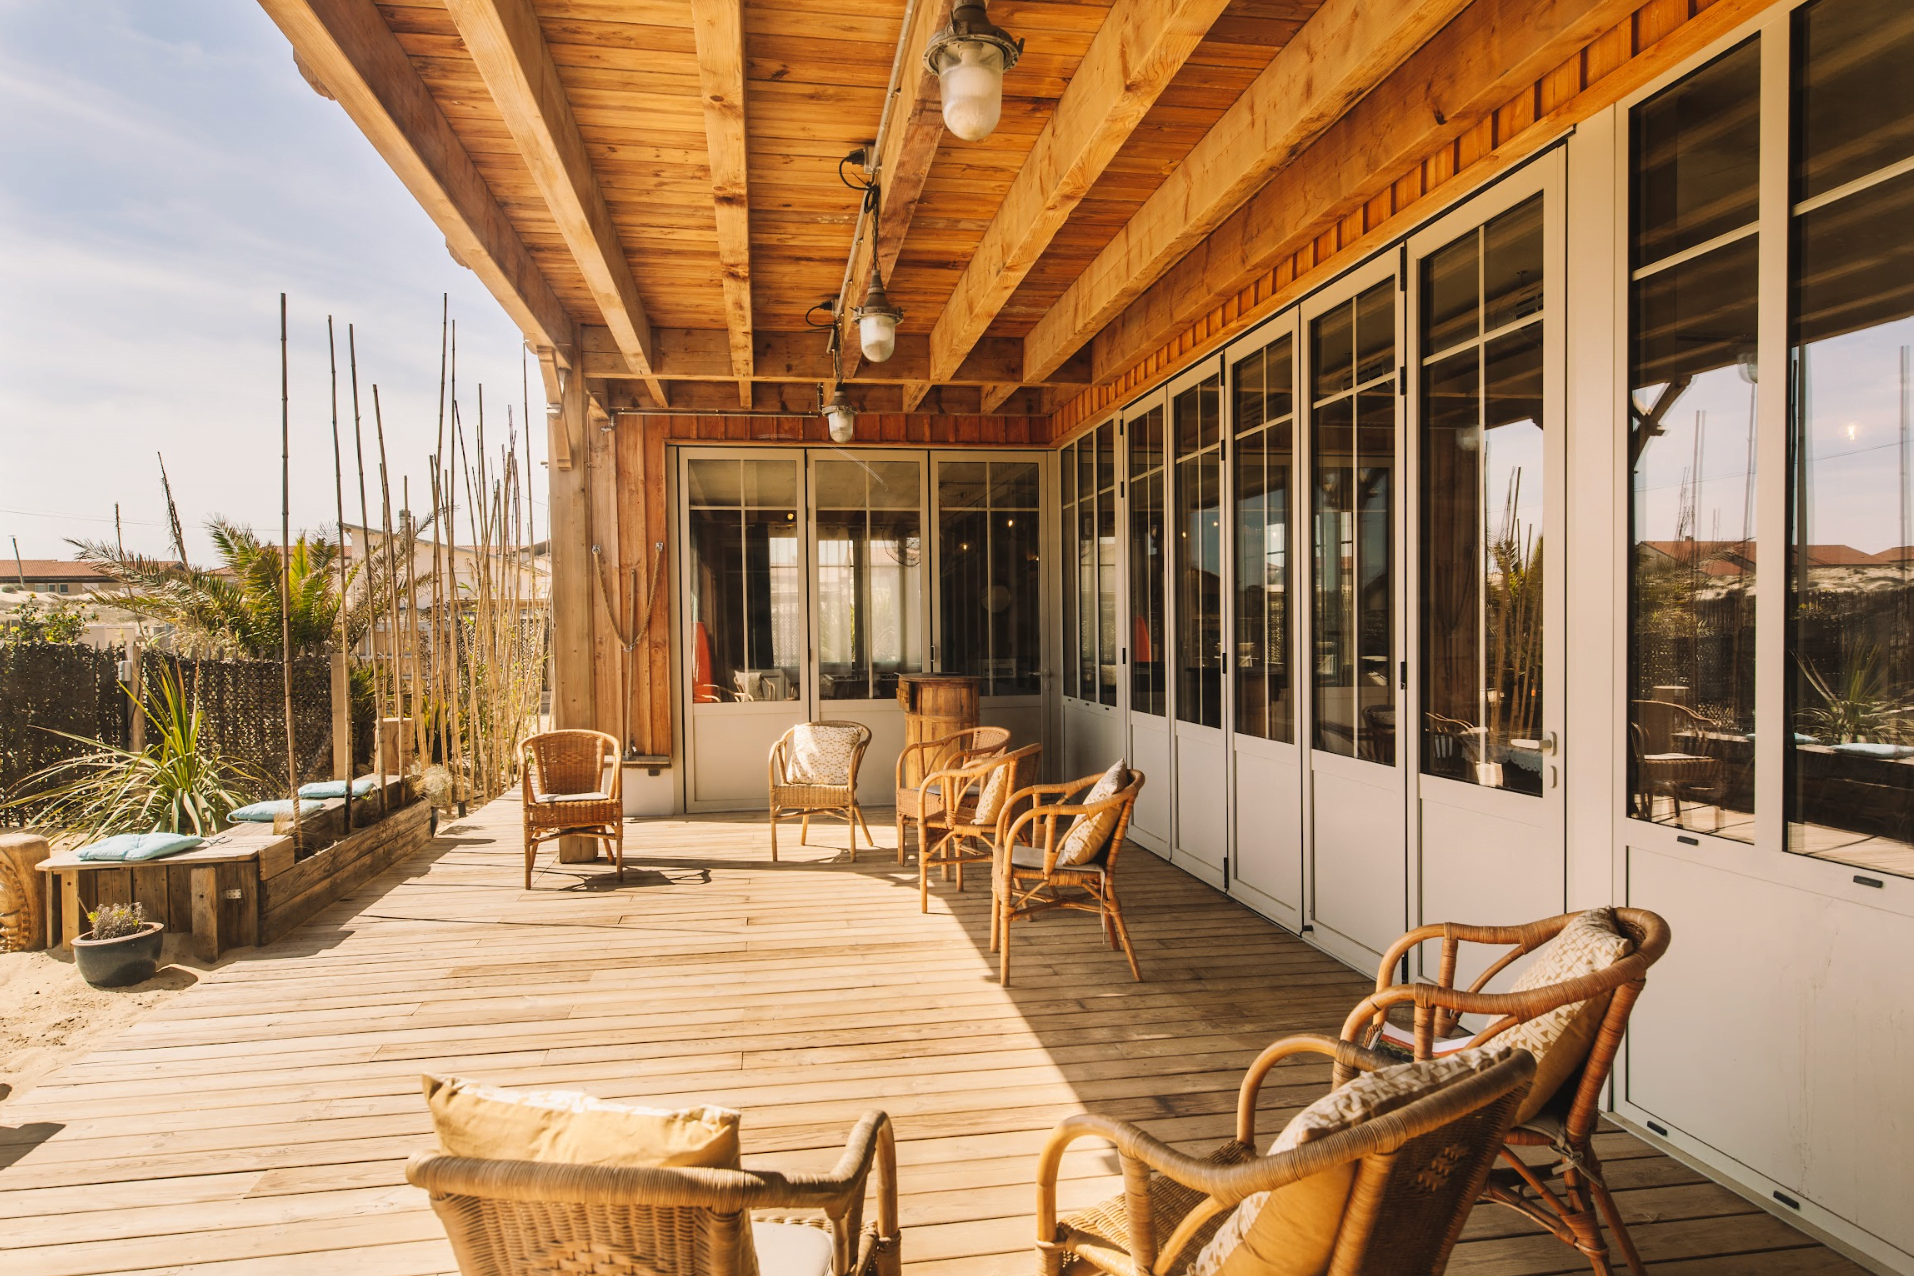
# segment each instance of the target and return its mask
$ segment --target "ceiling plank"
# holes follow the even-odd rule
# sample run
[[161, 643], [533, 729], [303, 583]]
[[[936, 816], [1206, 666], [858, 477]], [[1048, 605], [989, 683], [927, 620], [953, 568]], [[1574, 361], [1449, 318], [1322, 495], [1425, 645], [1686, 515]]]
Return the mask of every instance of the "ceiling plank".
[[692, 0], [691, 6], [707, 140], [722, 283], [733, 370], [738, 377], [741, 406], [750, 408], [753, 367], [753, 332], [746, 127], [745, 67], [741, 0]]
[[262, 7], [292, 44], [296, 56], [338, 102], [442, 232], [453, 255], [476, 274], [529, 340], [567, 365], [575, 356], [576, 326], [372, 0], [261, 0]]
[[[1327, 224], [1385, 193], [1398, 175], [1474, 128], [1513, 95], [1577, 53], [1598, 36], [1629, 18], [1641, 0], [1477, 0], [1285, 169], [1284, 178], [1256, 194], [1112, 321], [1095, 339], [1093, 366], [1100, 380], [1154, 351], [1190, 318], [1236, 292], [1312, 239]], [[1543, 129], [1561, 128], [1560, 120], [1541, 122]]]
[[[672, 381], [734, 381], [728, 330], [655, 328], [656, 376]], [[761, 331], [754, 333], [754, 378], [759, 381], [809, 380], [814, 383], [830, 381], [832, 369], [823, 331]], [[945, 383], [971, 385], [1019, 384], [1024, 344], [1017, 338], [985, 337]], [[848, 384], [928, 383], [929, 335], [900, 333], [893, 358], [881, 364], [864, 363]], [[586, 375], [594, 379], [629, 380], [636, 376], [626, 366], [611, 334], [600, 325], [582, 327], [581, 344]], [[1071, 391], [1090, 385], [1088, 358], [1061, 367], [1045, 384]]]
[[601, 314], [631, 370], [646, 380], [655, 398], [663, 405], [665, 389], [652, 372], [654, 357], [650, 324], [631, 268], [531, 0], [447, 0], [447, 7]]
[[997, 316], [1090, 189], [1189, 58], [1228, 0], [1118, 0], [1104, 21], [996, 213], [932, 330], [931, 378], [939, 381], [955, 370]]
[[1468, 4], [1466, 0], [1327, 0], [1112, 240], [1100, 252], [1026, 338], [1026, 380], [1037, 383], [1078, 350], [1263, 185]]
[[916, 11], [914, 28], [907, 33], [897, 102], [886, 105], [894, 114], [878, 160], [879, 200], [877, 236], [874, 252], [858, 252], [847, 297], [846, 332], [844, 342], [846, 378], [854, 374], [862, 358], [849, 309], [861, 303], [869, 286], [873, 259], [880, 263], [882, 273], [887, 279], [895, 267], [944, 132], [938, 81], [925, 66], [924, 57], [930, 38], [949, 21], [953, 0], [924, 0]]

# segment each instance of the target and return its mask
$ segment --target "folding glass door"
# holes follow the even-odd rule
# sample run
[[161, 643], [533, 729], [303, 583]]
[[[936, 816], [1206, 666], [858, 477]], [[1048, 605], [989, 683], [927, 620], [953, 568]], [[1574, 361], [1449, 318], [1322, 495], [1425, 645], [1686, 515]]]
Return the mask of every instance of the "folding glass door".
[[1174, 678], [1171, 690], [1174, 794], [1172, 861], [1213, 886], [1225, 886], [1229, 828], [1228, 762], [1224, 722], [1226, 656], [1223, 511], [1223, 372], [1219, 361], [1207, 360], [1169, 386], [1169, 491], [1171, 507], [1169, 620]]
[[1168, 578], [1171, 523], [1166, 394], [1161, 390], [1126, 409], [1122, 422], [1127, 468], [1127, 513], [1128, 625], [1125, 635], [1128, 666], [1127, 758], [1148, 777], [1132, 818], [1133, 835], [1139, 844], [1167, 857], [1173, 842], [1173, 779], [1169, 673], [1171, 668]]
[[1120, 421], [1112, 417], [1061, 449], [1059, 478], [1061, 526], [1063, 539], [1062, 600], [1062, 694], [1063, 754], [1060, 775], [1075, 778], [1107, 768], [1111, 759], [1129, 755], [1120, 702], [1124, 696], [1119, 673], [1127, 653], [1120, 636], [1125, 607], [1120, 559], [1117, 456]]

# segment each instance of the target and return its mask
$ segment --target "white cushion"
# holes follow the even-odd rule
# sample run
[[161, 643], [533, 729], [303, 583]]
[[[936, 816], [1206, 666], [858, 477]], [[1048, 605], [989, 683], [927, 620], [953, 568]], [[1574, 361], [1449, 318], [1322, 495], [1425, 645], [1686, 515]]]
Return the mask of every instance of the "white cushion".
[[[1103, 855], [1117, 822], [1118, 810], [1111, 810], [1101, 813], [1079, 816], [1074, 819], [1058, 849], [1058, 864], [1065, 866], [1080, 866], [1091, 862]], [[1128, 773], [1122, 762], [1118, 760], [1104, 773], [1079, 804], [1091, 806], [1114, 797], [1128, 782]]]
[[833, 1257], [831, 1237], [827, 1230], [798, 1223], [752, 1221], [751, 1232], [760, 1276], [829, 1276]]
[[516, 1092], [459, 1077], [423, 1076], [425, 1097], [443, 1150], [451, 1156], [624, 1167], [692, 1166], [736, 1169], [739, 1165], [738, 1111], [708, 1106], [669, 1111], [605, 1101], [577, 1091]]
[[862, 733], [855, 727], [805, 723], [794, 728], [791, 736], [785, 775], [785, 783], [830, 786], [842, 786], [850, 783], [850, 766]]
[[[1518, 1109], [1515, 1120], [1518, 1125], [1534, 1117], [1586, 1058], [1608, 1007], [1608, 994], [1586, 1001], [1570, 1003], [1516, 1025], [1494, 1038], [1494, 1044], [1530, 1050], [1537, 1061], [1537, 1073], [1529, 1094]], [[1612, 908], [1598, 908], [1581, 913], [1532, 955], [1531, 962], [1511, 985], [1511, 991], [1529, 991], [1600, 972], [1632, 952], [1633, 940], [1620, 932]]]

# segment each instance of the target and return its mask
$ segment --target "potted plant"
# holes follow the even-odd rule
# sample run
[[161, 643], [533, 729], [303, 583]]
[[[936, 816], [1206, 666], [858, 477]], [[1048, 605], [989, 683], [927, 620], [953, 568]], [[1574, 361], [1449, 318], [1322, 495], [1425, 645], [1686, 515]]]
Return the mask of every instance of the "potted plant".
[[76, 966], [88, 984], [97, 988], [117, 988], [141, 983], [155, 975], [163, 945], [163, 923], [145, 920], [142, 903], [106, 905], [88, 914], [91, 930], [73, 940]]

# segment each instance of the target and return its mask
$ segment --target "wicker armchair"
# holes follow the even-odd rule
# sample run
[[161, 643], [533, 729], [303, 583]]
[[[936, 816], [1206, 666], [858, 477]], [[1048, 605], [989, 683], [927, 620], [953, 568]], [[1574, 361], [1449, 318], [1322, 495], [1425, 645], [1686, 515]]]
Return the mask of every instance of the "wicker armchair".
[[1720, 829], [1720, 802], [1727, 790], [1724, 762], [1716, 755], [1688, 751], [1679, 746], [1688, 741], [1705, 741], [1710, 734], [1721, 731], [1723, 725], [1674, 702], [1641, 699], [1631, 703], [1630, 744], [1636, 776], [1638, 814], [1652, 820], [1655, 798], [1666, 795], [1672, 804], [1674, 821], [1682, 822], [1682, 801], [1715, 805], [1715, 829]]
[[[938, 794], [934, 807], [919, 816], [923, 847], [919, 855], [920, 912], [928, 912], [928, 885], [930, 868], [939, 868], [947, 879], [954, 870], [957, 889], [962, 891], [965, 864], [989, 865], [994, 859], [994, 841], [1000, 814], [1015, 811], [1019, 793], [1035, 780], [1040, 763], [1041, 745], [1032, 744], [1011, 752], [999, 752], [968, 761], [965, 765], [927, 775], [924, 788]], [[982, 803], [991, 784], [995, 779], [1003, 796], [997, 811], [982, 814]]]
[[587, 836], [607, 843], [615, 862], [618, 882], [624, 881], [622, 775], [619, 742], [609, 734], [587, 730], [559, 730], [531, 736], [521, 744], [521, 773], [524, 834], [524, 887], [530, 890], [537, 844], [563, 836]]
[[[1643, 1264], [1607, 1186], [1592, 1141], [1598, 1125], [1602, 1094], [1648, 970], [1665, 952], [1672, 936], [1666, 922], [1654, 912], [1630, 908], [1615, 908], [1617, 926], [1632, 942], [1632, 952], [1595, 973], [1526, 991], [1495, 993], [1482, 991], [1509, 964], [1552, 939], [1581, 914], [1569, 913], [1519, 926], [1427, 925], [1405, 934], [1382, 956], [1375, 991], [1351, 1012], [1342, 1031], [1343, 1040], [1368, 1045], [1384, 1041], [1421, 1060], [1455, 1047], [1483, 1044], [1514, 1027], [1562, 1007], [1593, 1001], [1601, 1019], [1583, 1058], [1564, 1060], [1574, 1066], [1543, 1108], [1509, 1131], [1503, 1155], [1506, 1165], [1493, 1174], [1485, 1198], [1516, 1210], [1583, 1253], [1600, 1276], [1611, 1272], [1601, 1225], [1604, 1219], [1632, 1273], [1643, 1276]], [[1441, 941], [1437, 982], [1395, 984], [1392, 977], [1406, 955], [1419, 944]], [[1454, 987], [1459, 948], [1464, 943], [1511, 946], [1465, 990]], [[1514, 1150], [1523, 1147], [1549, 1147], [1561, 1156], [1562, 1188], [1554, 1191]], [[1386, 1022], [1391, 1007], [1414, 1006], [1414, 1029], [1408, 1034]], [[1491, 1017], [1487, 1027], [1471, 1036], [1456, 1029], [1462, 1013]], [[1350, 1073], [1339, 1063], [1338, 1082]]]
[[[1110, 948], [1122, 948], [1136, 982], [1142, 979], [1116, 891], [1115, 869], [1145, 777], [1141, 771], [1129, 770], [1127, 784], [1113, 796], [1090, 806], [1069, 801], [1093, 788], [1101, 777], [1094, 776], [1066, 783], [1034, 786], [1014, 794], [1000, 821], [995, 844], [993, 947], [1000, 954], [1000, 985], [1010, 983], [1010, 937], [1012, 921], [1059, 909], [1097, 913]], [[1113, 813], [1115, 821], [1102, 851], [1089, 862], [1072, 865], [1059, 863], [1059, 853], [1071, 820]]]
[[[447, 1232], [462, 1276], [554, 1276], [593, 1272], [602, 1276], [738, 1276], [739, 1229], [750, 1226], [761, 1270], [792, 1276], [898, 1276], [900, 1247], [893, 1134], [887, 1115], [873, 1110], [853, 1130], [841, 1159], [829, 1173], [806, 1175], [744, 1170], [610, 1167], [464, 1158], [434, 1153], [416, 1153], [406, 1166], [407, 1181], [426, 1190]], [[803, 1210], [820, 1216], [751, 1221], [752, 1209]], [[875, 1179], [876, 1219], [868, 1225], [862, 1219], [868, 1183]], [[828, 1232], [828, 1241], [805, 1243], [815, 1228]]]
[[907, 777], [914, 768], [926, 781], [936, 771], [961, 768], [971, 761], [1001, 753], [1010, 740], [1010, 730], [999, 727], [977, 727], [958, 732], [937, 740], [909, 744], [900, 753], [896, 764], [895, 813], [898, 865], [905, 863], [907, 821], [917, 821], [920, 853], [927, 845], [923, 821], [924, 813], [942, 810], [939, 794], [921, 781], [915, 787], [908, 784]]
[[[862, 827], [867, 841], [875, 849], [875, 845], [856, 798], [859, 765], [873, 735], [866, 725], [845, 721], [820, 721], [791, 727], [772, 747], [768, 761], [771, 849], [772, 862], [778, 861], [777, 824], [783, 816], [794, 814], [801, 816], [800, 845], [805, 845], [812, 814], [834, 813], [846, 819], [849, 837], [848, 858], [855, 861], [857, 828]], [[799, 733], [814, 728], [847, 732], [851, 741], [848, 751], [846, 783], [818, 783], [792, 773], [794, 754]]]
[[[1304, 1052], [1324, 1053], [1350, 1069], [1372, 1070], [1399, 1062], [1323, 1036], [1294, 1036], [1270, 1045], [1251, 1066], [1240, 1088], [1235, 1137], [1202, 1160], [1173, 1150], [1135, 1124], [1085, 1113], [1058, 1124], [1038, 1163], [1037, 1251], [1044, 1276], [1059, 1276], [1070, 1258], [1116, 1276], [1183, 1274], [1241, 1200], [1355, 1162], [1355, 1180], [1334, 1238], [1329, 1270], [1339, 1276], [1435, 1276], [1442, 1272], [1534, 1071], [1534, 1060], [1524, 1051], [1357, 1125], [1270, 1156], [1256, 1154], [1255, 1117], [1259, 1087], [1276, 1062]], [[1056, 1192], [1061, 1157], [1071, 1142], [1085, 1136], [1099, 1136], [1117, 1146], [1126, 1190], [1101, 1204], [1058, 1220]]]

